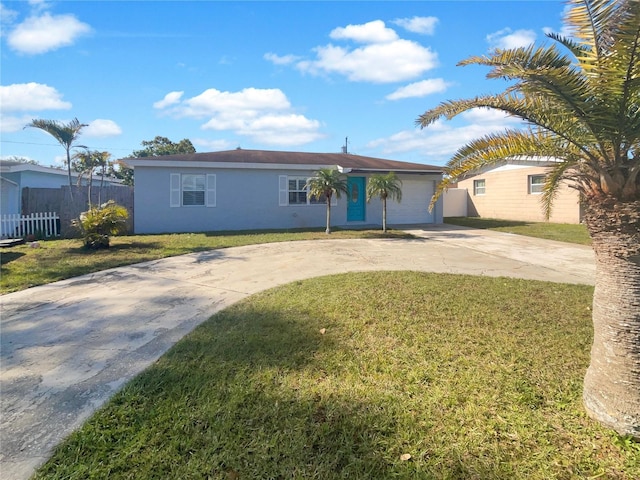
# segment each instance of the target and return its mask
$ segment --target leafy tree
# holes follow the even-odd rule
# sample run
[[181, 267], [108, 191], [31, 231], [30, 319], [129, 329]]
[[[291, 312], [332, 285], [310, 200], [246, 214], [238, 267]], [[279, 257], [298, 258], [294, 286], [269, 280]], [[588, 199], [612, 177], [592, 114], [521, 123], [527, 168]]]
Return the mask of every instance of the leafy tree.
[[113, 200], [109, 201], [99, 206], [91, 205], [88, 211], [81, 213], [78, 219], [75, 220], [71, 223], [80, 230], [85, 248], [92, 249], [98, 249], [109, 248], [110, 244], [110, 236], [126, 233], [127, 227], [126, 223], [129, 215], [127, 209], [120, 205], [116, 204]]
[[381, 199], [383, 208], [383, 215], [382, 220], [383, 232], [387, 231], [387, 198], [401, 202], [402, 198], [402, 182], [397, 176], [395, 172], [390, 172], [386, 174], [378, 174], [372, 175], [369, 179], [367, 189], [367, 203], [374, 197], [378, 197]]
[[126, 166], [122, 160], [117, 160], [108, 164], [108, 170], [107, 175], [121, 180], [124, 185], [130, 186], [134, 186], [134, 178], [133, 169]]
[[22, 164], [41, 165], [38, 161], [25, 157], [12, 155], [4, 158], [1, 159], [3, 160]]
[[66, 154], [66, 161], [68, 173], [68, 181], [70, 189], [70, 195], [73, 199], [71, 169], [71, 159], [70, 150], [75, 147], [83, 147], [75, 144], [77, 139], [80, 134], [83, 127], [87, 126], [87, 124], [81, 124], [76, 117], [72, 121], [65, 123], [54, 120], [35, 119], [24, 127], [32, 127], [40, 129], [48, 133], [52, 136], [64, 147]]
[[195, 153], [196, 151], [193, 145], [189, 139], [184, 139], [177, 143], [175, 143], [165, 137], [160, 136], [156, 136], [153, 140], [141, 142], [143, 149], [134, 151], [131, 156], [136, 158], [140, 157], [161, 156], [166, 155]]
[[488, 77], [512, 81], [504, 93], [445, 102], [421, 115], [416, 122], [424, 128], [443, 117], [449, 119], [473, 108], [483, 107], [501, 111], [526, 121], [526, 130], [510, 130], [478, 139], [461, 148], [446, 165], [447, 178], [440, 184], [432, 202], [456, 179], [483, 166], [498, 164], [508, 158], [552, 158], [558, 160], [548, 173], [542, 197], [542, 205], [548, 217], [556, 193], [561, 183], [566, 182], [579, 191], [586, 211], [584, 220], [591, 236], [596, 260], [596, 273], [592, 315], [594, 331], [590, 365], [586, 373], [583, 390], [583, 400], [588, 415], [622, 434], [640, 438], [640, 2], [633, 0], [570, 0], [565, 20], [572, 29], [572, 39], [552, 33], [548, 36], [554, 41], [548, 46], [497, 50], [487, 57], [472, 57], [459, 64], [491, 67]]
[[[185, 138], [176, 144], [166, 137], [161, 136], [157, 136], [152, 140], [146, 141], [142, 141], [141, 144], [144, 148], [140, 150], [134, 150], [130, 156], [136, 158], [143, 157], [162, 156], [167, 155], [196, 153], [195, 148], [190, 140]], [[116, 164], [118, 168], [110, 170], [114, 176], [122, 180], [124, 184], [132, 186], [134, 183], [134, 171], [119, 160]]]
[[324, 197], [326, 201], [326, 233], [330, 235], [331, 231], [330, 225], [331, 223], [331, 198], [335, 192], [336, 198], [340, 198], [341, 193], [347, 193], [347, 189], [346, 176], [341, 173], [336, 169], [323, 168], [316, 172], [314, 176], [308, 179], [306, 183], [307, 188], [311, 197], [320, 198]]

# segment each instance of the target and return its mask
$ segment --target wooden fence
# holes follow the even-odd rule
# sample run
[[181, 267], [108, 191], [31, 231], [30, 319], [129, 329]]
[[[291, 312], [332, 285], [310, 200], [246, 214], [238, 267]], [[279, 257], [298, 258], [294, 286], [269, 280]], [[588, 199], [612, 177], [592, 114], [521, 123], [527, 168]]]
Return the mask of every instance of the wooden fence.
[[[80, 213], [88, 210], [89, 200], [89, 190], [87, 186], [73, 186], [72, 196], [68, 185], [60, 188], [30, 188], [26, 187], [22, 189], [22, 214], [27, 215], [32, 213], [47, 212], [51, 211], [58, 212], [60, 219], [60, 236], [70, 238], [78, 235], [77, 230], [71, 226], [71, 221], [79, 217]], [[91, 190], [91, 202], [96, 205], [112, 200], [126, 208], [129, 212], [128, 231], [133, 232], [134, 203], [133, 198], [133, 187], [121, 186], [106, 186], [102, 188], [94, 184]]]
[[57, 213], [48, 212], [46, 213], [35, 213], [28, 215], [21, 215], [17, 214], [3, 215], [0, 218], [0, 238], [23, 238], [29, 235], [33, 235], [37, 238], [47, 238], [60, 236], [60, 218]]

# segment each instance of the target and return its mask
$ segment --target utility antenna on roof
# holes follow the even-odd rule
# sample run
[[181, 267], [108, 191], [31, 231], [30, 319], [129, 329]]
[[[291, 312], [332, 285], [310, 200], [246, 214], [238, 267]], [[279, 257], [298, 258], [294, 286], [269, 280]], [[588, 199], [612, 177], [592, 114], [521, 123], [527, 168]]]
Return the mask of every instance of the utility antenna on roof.
[[348, 137], [345, 137], [345, 144], [342, 148], [342, 152], [343, 154], [347, 154], [348, 152]]

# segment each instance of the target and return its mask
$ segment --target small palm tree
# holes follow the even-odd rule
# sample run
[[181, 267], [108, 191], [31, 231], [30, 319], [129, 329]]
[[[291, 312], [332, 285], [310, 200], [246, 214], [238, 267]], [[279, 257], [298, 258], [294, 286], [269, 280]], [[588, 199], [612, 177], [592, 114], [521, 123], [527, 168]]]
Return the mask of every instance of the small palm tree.
[[592, 313], [594, 332], [590, 365], [586, 373], [583, 389], [583, 400], [587, 414], [621, 434], [640, 437], [640, 0], [570, 0], [565, 20], [571, 29], [573, 39], [554, 34], [548, 35], [555, 43], [547, 46], [497, 50], [488, 56], [467, 58], [461, 65], [484, 65], [492, 68], [487, 78], [506, 79], [513, 82], [504, 93], [446, 102], [420, 116], [416, 122], [424, 128], [443, 117], [449, 119], [473, 108], [491, 108], [524, 120], [529, 128], [524, 130], [510, 130], [478, 139], [461, 148], [447, 164], [445, 171], [448, 175], [438, 188], [430, 206], [450, 184], [466, 174], [484, 166], [500, 164], [504, 159], [549, 157], [557, 160], [547, 175], [542, 199], [547, 218], [558, 187], [565, 181], [580, 192], [585, 210], [585, 223], [591, 236], [596, 262], [595, 286]]
[[81, 233], [85, 248], [92, 249], [98, 249], [109, 248], [110, 244], [110, 236], [126, 233], [127, 229], [127, 220], [129, 216], [127, 209], [123, 206], [117, 204], [112, 200], [109, 201], [99, 206], [91, 205], [88, 211], [81, 213], [78, 219], [72, 220], [72, 225], [76, 227]]
[[101, 173], [101, 178], [100, 189], [98, 195], [98, 204], [102, 203], [101, 200], [104, 183], [104, 179], [111, 155], [110, 153], [105, 152], [85, 150], [85, 151], [76, 153], [73, 157], [75, 170], [79, 172], [78, 181], [79, 187], [85, 174], [88, 178], [88, 203], [90, 208], [92, 204], [92, 190], [93, 176], [96, 169], [100, 169]]
[[74, 147], [81, 147], [83, 146], [74, 145], [83, 127], [88, 125], [82, 124], [75, 118], [66, 124], [55, 120], [35, 119], [24, 127], [32, 127], [40, 129], [48, 133], [52, 136], [65, 148], [66, 154], [66, 160], [68, 172], [68, 181], [70, 189], [70, 195], [73, 199], [71, 169], [71, 159], [70, 150]]
[[395, 172], [390, 172], [386, 174], [378, 174], [372, 175], [369, 179], [367, 189], [367, 203], [374, 197], [379, 197], [382, 201], [383, 210], [382, 221], [383, 232], [387, 231], [387, 198], [401, 202], [402, 198], [402, 182], [397, 176]]
[[341, 193], [347, 193], [347, 189], [346, 176], [336, 169], [322, 168], [315, 173], [314, 177], [309, 178], [305, 184], [310, 196], [319, 199], [324, 196], [327, 208], [326, 213], [326, 233], [331, 234], [330, 224], [331, 214], [331, 198], [335, 192], [336, 198], [340, 198]]

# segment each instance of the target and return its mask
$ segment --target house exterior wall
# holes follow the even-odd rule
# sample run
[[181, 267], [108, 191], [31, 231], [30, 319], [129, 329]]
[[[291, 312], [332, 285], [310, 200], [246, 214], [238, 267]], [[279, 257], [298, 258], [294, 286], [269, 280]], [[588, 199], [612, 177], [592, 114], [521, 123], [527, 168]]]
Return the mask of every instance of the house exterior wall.
[[[216, 168], [184, 168], [135, 166], [135, 205], [134, 233], [168, 233], [230, 230], [303, 228], [324, 227], [326, 220], [326, 204], [298, 205], [281, 205], [280, 180], [283, 175], [308, 178], [314, 174], [314, 170], [300, 170]], [[171, 174], [215, 175], [215, 206], [171, 206]], [[372, 224], [381, 224], [382, 212], [381, 202], [376, 198], [365, 205], [365, 220], [361, 222], [347, 222], [347, 196], [343, 194], [332, 207], [332, 226], [352, 226]], [[404, 182], [416, 181], [414, 175], [400, 175]], [[439, 176], [421, 176], [425, 182], [439, 180]], [[210, 198], [211, 192], [207, 191], [207, 203], [214, 205]], [[354, 173], [349, 176], [369, 176]], [[438, 214], [437, 210], [433, 216], [434, 222]], [[390, 225], [394, 219], [388, 218]]]
[[17, 214], [21, 213], [19, 203], [20, 199], [19, 190], [19, 186], [15, 183], [7, 179], [0, 177], [0, 215]]
[[[541, 201], [541, 193], [529, 193], [529, 175], [544, 175], [547, 171], [546, 167], [515, 165], [506, 165], [490, 171], [485, 172], [458, 182], [458, 187], [467, 189], [469, 193], [468, 198], [468, 215], [509, 220], [541, 222], [545, 221]], [[579, 224], [582, 218], [578, 192], [562, 184], [554, 201], [550, 222]], [[485, 180], [484, 194], [477, 194], [474, 189], [475, 180]]]

